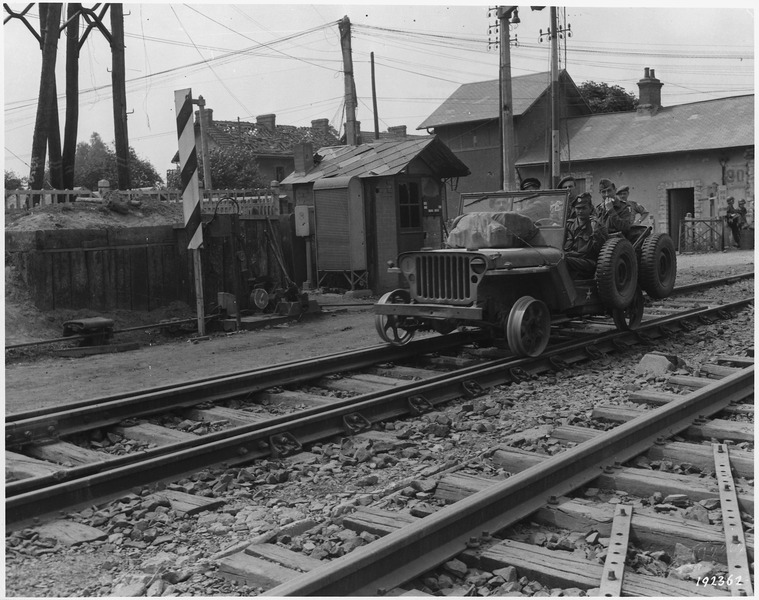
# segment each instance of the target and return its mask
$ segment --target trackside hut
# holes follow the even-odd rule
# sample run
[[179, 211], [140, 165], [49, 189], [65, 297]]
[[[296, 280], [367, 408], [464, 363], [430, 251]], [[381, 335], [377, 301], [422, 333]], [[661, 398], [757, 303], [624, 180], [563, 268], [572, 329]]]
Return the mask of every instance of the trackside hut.
[[446, 180], [469, 175], [469, 169], [442, 141], [433, 136], [381, 139], [355, 146], [335, 146], [321, 148], [315, 156], [310, 142], [295, 147], [295, 171], [282, 182], [283, 187], [291, 186], [296, 213], [304, 207], [313, 207], [313, 235], [305, 242], [311, 246], [313, 283], [320, 287], [329, 281], [338, 282], [352, 290], [369, 289], [377, 293], [397, 288], [400, 282], [397, 275], [387, 273], [387, 261], [396, 259], [399, 252], [417, 250], [423, 247], [439, 248], [442, 244], [445, 215]]
[[[645, 68], [643, 78], [638, 82], [640, 99], [637, 111], [587, 115], [567, 119], [562, 123], [561, 158], [563, 175], [571, 173], [599, 202], [598, 181], [607, 177], [618, 186], [629, 185], [631, 199], [643, 205], [656, 219], [657, 229], [678, 240], [683, 217], [688, 214], [699, 219], [719, 218], [724, 215], [728, 196], [746, 200], [749, 213], [749, 222], [753, 222], [754, 198], [754, 95], [745, 95], [665, 107], [661, 106], [661, 81], [655, 77], [654, 69]], [[548, 156], [545, 145], [537, 141], [519, 156], [517, 165], [521, 172], [533, 175], [545, 172]]]

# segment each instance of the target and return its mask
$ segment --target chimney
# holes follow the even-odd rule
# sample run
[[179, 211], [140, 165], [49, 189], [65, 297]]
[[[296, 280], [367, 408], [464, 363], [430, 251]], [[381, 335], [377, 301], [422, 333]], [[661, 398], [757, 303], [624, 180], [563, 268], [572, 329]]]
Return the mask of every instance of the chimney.
[[[205, 121], [204, 126], [207, 127], [213, 123], [213, 109], [205, 108], [204, 113]], [[196, 123], [200, 124], [200, 110], [194, 111], [195, 119]]]
[[655, 70], [647, 67], [644, 70], [644, 77], [638, 81], [639, 93], [639, 101], [637, 109], [638, 114], [652, 116], [656, 115], [661, 107], [661, 89], [663, 85], [655, 76]]
[[325, 118], [313, 120], [311, 122], [312, 129], [314, 134], [326, 136], [329, 132], [329, 119]]
[[388, 132], [394, 137], [407, 137], [407, 128], [405, 124], [400, 126], [394, 126], [388, 127]]
[[266, 114], [264, 115], [257, 115], [256, 120], [256, 124], [267, 129], [271, 132], [275, 132], [276, 114]]
[[296, 175], [304, 175], [314, 167], [313, 155], [313, 145], [309, 142], [294, 144], [293, 150], [294, 156], [294, 171]]

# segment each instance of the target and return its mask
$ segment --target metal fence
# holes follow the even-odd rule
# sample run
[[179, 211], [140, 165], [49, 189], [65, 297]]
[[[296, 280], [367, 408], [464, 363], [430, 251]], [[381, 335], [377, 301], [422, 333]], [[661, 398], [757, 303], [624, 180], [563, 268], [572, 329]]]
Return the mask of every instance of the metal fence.
[[693, 218], [684, 218], [680, 224], [679, 232], [678, 249], [681, 252], [697, 252], [720, 251], [724, 248], [724, 221], [720, 218], [699, 219]]

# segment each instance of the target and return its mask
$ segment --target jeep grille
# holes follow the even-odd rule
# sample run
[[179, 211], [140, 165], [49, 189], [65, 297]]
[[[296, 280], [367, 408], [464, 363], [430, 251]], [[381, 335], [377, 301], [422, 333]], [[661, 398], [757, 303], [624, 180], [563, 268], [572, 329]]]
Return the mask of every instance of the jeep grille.
[[464, 305], [472, 303], [476, 296], [476, 289], [472, 290], [470, 266], [470, 255], [431, 252], [416, 255], [415, 260], [416, 279], [415, 286], [415, 299], [420, 302], [443, 302]]

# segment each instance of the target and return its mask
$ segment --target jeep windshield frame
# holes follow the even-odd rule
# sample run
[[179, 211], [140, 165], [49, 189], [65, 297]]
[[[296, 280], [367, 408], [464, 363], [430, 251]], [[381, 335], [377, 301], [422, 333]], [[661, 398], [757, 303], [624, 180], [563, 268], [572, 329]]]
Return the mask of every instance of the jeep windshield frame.
[[465, 192], [461, 194], [459, 215], [476, 212], [514, 212], [528, 216], [541, 227], [549, 226], [564, 227], [570, 211], [569, 202], [569, 191], [563, 190], [535, 190], [514, 192], [504, 191], [475, 193]]

